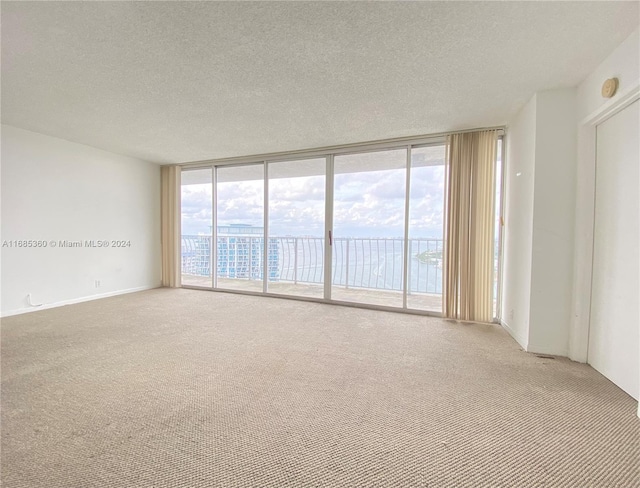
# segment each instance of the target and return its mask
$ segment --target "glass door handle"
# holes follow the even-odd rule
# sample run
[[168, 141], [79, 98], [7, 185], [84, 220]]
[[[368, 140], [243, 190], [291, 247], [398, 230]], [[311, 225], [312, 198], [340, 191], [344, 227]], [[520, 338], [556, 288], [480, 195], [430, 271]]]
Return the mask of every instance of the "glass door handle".
[[329, 234], [329, 245], [332, 246], [332, 232], [330, 229]]

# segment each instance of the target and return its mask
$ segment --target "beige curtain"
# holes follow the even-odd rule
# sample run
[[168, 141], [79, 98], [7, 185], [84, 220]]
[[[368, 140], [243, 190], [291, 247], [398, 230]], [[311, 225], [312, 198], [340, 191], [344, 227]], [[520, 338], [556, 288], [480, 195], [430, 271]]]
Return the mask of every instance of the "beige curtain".
[[181, 287], [181, 258], [180, 254], [181, 230], [181, 219], [180, 198], [181, 190], [181, 170], [179, 166], [161, 166], [161, 236], [162, 258], [162, 285], [166, 287]]
[[495, 185], [497, 134], [496, 130], [490, 130], [448, 135], [447, 150], [445, 194], [445, 244], [443, 260], [443, 315], [449, 318], [489, 323], [493, 317], [493, 290], [495, 203]]

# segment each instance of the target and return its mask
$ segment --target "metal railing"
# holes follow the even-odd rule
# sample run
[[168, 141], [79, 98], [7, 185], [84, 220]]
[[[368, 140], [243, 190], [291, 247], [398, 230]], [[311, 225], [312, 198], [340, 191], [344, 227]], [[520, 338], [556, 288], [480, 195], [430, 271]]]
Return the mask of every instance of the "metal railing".
[[[340, 287], [396, 291], [402, 291], [403, 286], [404, 250], [404, 240], [400, 238], [334, 238], [332, 264], [332, 284]], [[299, 284], [322, 284], [324, 280], [324, 239], [315, 237], [287, 237], [268, 237], [267, 270], [269, 281]], [[241, 235], [218, 236], [217, 241], [218, 258], [216, 268], [218, 277], [251, 280], [262, 280], [264, 271], [264, 237]], [[441, 294], [443, 240], [439, 239], [422, 238], [409, 240], [408, 293]], [[182, 235], [182, 275], [211, 276], [211, 236], [201, 235]]]

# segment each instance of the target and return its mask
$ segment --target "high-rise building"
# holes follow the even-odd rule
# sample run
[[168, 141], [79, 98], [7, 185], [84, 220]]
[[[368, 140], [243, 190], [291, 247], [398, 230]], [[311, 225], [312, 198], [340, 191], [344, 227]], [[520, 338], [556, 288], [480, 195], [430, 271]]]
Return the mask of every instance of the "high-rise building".
[[[264, 246], [263, 227], [257, 227], [245, 224], [232, 224], [217, 226], [217, 273], [219, 277], [261, 280], [263, 276]], [[186, 269], [188, 274], [203, 276], [210, 276], [211, 235], [198, 235], [193, 248], [183, 252], [183, 273]], [[267, 270], [269, 281], [276, 281], [279, 277], [279, 251], [277, 238], [268, 238]]]

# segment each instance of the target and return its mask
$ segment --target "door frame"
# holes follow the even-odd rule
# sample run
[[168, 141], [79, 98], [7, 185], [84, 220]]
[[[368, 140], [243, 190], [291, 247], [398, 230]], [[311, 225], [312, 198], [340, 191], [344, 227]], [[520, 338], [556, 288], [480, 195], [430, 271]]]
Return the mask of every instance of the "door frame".
[[591, 313], [591, 297], [593, 273], [595, 211], [596, 171], [597, 156], [596, 151], [596, 130], [598, 125], [640, 99], [640, 78], [632, 85], [579, 122], [578, 131], [578, 155], [576, 177], [576, 208], [574, 234], [574, 257], [573, 286], [569, 343], [569, 358], [585, 364], [588, 360], [588, 349]]

